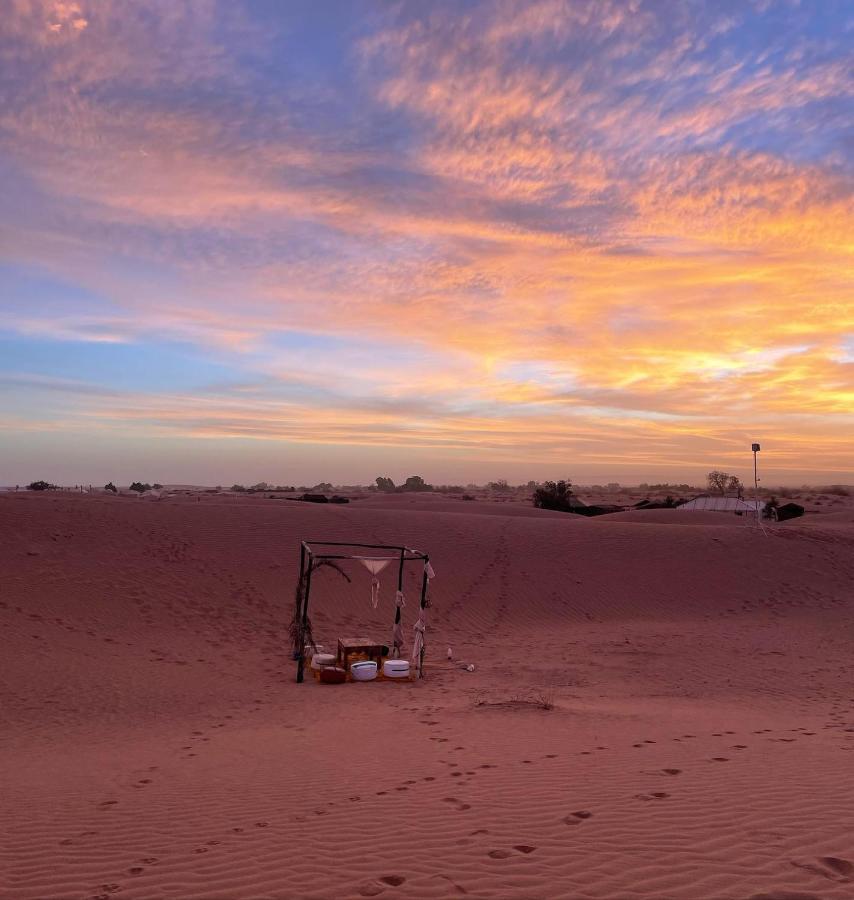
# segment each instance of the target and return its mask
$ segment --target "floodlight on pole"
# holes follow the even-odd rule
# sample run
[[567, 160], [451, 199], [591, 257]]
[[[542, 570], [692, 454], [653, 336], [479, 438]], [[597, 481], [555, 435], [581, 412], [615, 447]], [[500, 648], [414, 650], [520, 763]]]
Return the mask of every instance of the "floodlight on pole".
[[756, 507], [756, 512], [757, 524], [761, 524], [760, 521], [759, 498], [758, 491], [758, 482], [757, 455], [761, 448], [759, 442], [754, 442], [752, 445], [752, 450], [754, 458], [754, 500]]

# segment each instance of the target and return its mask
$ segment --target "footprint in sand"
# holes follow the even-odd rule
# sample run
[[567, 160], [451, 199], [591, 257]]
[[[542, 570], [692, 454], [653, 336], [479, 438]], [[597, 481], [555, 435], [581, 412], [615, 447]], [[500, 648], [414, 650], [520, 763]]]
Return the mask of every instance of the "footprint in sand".
[[667, 775], [675, 776], [681, 774], [682, 770], [675, 768], [666, 768], [662, 770]]
[[747, 900], [823, 900], [819, 896], [811, 893], [801, 892], [794, 892], [782, 890], [783, 891], [774, 891], [751, 895]]
[[834, 881], [848, 881], [850, 876], [854, 871], [854, 864], [847, 860], [842, 858], [828, 856], [819, 858], [816, 863], [798, 861], [793, 859], [789, 862], [793, 866]]
[[505, 859], [511, 857], [512, 855], [511, 851], [499, 849], [490, 850], [487, 855], [491, 858], [496, 859]]
[[579, 810], [563, 818], [563, 822], [567, 825], [575, 825], [580, 824], [581, 821], [591, 818], [593, 813], [587, 810]]
[[534, 852], [537, 848], [533, 846], [521, 844], [519, 845], [514, 845], [513, 849], [524, 854], [529, 854]]
[[843, 877], [846, 878], [854, 873], [854, 863], [845, 859], [827, 856], [820, 858], [819, 862], [823, 865], [831, 869]]
[[721, 762], [729, 761], [729, 759], [724, 757], [714, 757], [713, 756], [712, 761], [716, 761]]
[[390, 886], [396, 887], [405, 883], [406, 879], [405, 877], [398, 875], [388, 875], [379, 877], [379, 881]]

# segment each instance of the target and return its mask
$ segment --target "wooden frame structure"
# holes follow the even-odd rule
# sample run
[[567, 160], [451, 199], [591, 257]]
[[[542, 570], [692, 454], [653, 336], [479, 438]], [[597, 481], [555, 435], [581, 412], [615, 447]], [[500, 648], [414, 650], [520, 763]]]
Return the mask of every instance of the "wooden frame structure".
[[[301, 625], [297, 661], [297, 683], [302, 683], [304, 679], [305, 655], [305, 634], [307, 625], [313, 563], [320, 560], [359, 560], [363, 558], [386, 559], [398, 559], [398, 571], [397, 590], [402, 592], [404, 567], [407, 562], [421, 562], [424, 568], [420, 596], [420, 610], [424, 610], [427, 605], [429, 554], [403, 546], [379, 544], [369, 544], [329, 541], [301, 541], [299, 584], [306, 583], [302, 595], [302, 607], [298, 614]], [[384, 556], [371, 557], [364, 554], [343, 552], [345, 548], [364, 550], [395, 551]], [[422, 643], [418, 665], [419, 678], [423, 677], [423, 665], [426, 643]], [[396, 605], [394, 624], [399, 624], [401, 617], [401, 607]]]

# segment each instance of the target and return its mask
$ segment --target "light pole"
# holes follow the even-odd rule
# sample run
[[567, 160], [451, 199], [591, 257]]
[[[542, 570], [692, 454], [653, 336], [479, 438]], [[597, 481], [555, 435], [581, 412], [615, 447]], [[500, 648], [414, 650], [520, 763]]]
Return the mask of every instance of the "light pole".
[[757, 455], [761, 448], [759, 443], [755, 442], [752, 445], [752, 450], [754, 458], [754, 499], [756, 506], [756, 510], [757, 524], [761, 525], [760, 518], [758, 487]]

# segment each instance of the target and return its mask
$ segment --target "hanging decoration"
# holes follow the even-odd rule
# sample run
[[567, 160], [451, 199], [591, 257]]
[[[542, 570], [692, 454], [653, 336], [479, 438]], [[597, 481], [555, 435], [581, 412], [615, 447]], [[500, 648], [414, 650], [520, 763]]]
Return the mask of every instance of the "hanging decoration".
[[425, 634], [427, 627], [427, 612], [426, 607], [421, 609], [420, 615], [418, 620], [413, 627], [414, 637], [411, 659], [413, 664], [419, 664], [421, 656], [425, 643]]
[[379, 598], [380, 583], [377, 576], [393, 559], [389, 557], [375, 558], [357, 557], [372, 575], [371, 598], [372, 608], [377, 609]]

